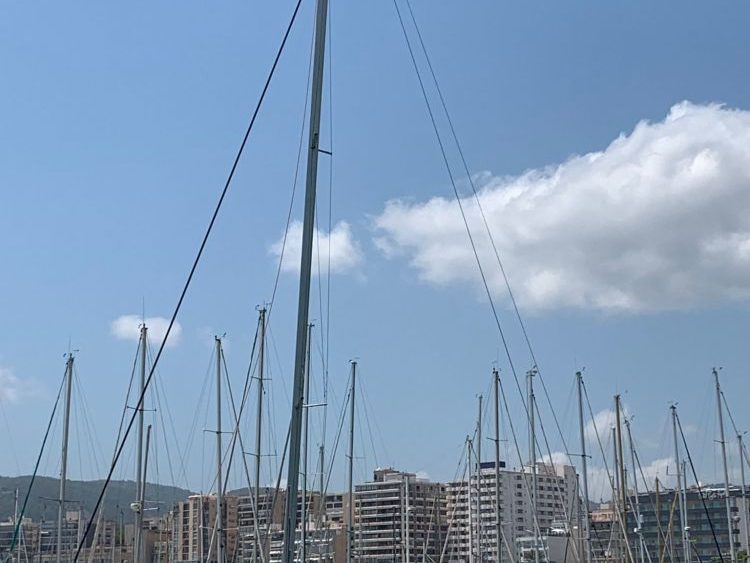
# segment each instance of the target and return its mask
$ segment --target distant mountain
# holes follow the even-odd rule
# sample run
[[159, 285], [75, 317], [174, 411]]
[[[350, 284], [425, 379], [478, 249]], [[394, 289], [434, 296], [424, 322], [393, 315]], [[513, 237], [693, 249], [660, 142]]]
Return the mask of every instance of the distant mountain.
[[[57, 516], [57, 498], [59, 494], [59, 479], [50, 477], [37, 476], [28, 504], [25, 515], [35, 520], [55, 520]], [[127, 523], [132, 521], [133, 515], [129, 505], [135, 498], [135, 481], [111, 481], [105, 498], [104, 509], [104, 518], [114, 520], [121, 510]], [[147, 508], [155, 508], [147, 515], [160, 515], [169, 511], [176, 501], [183, 500], [193, 493], [182, 488], [148, 483], [146, 490]], [[67, 510], [77, 510], [81, 504], [86, 515], [90, 515], [103, 485], [103, 481], [77, 481], [67, 480], [66, 497], [71, 501]], [[6, 477], [0, 476], [0, 520], [6, 520], [14, 515], [14, 490], [19, 488], [19, 511], [29, 486], [32, 476]]]

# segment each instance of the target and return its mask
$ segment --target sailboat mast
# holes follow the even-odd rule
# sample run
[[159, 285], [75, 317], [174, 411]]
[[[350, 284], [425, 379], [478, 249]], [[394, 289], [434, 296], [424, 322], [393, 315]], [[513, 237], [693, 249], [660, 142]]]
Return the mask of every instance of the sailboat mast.
[[689, 543], [687, 537], [686, 509], [685, 502], [681, 489], [682, 489], [681, 468], [679, 453], [679, 447], [677, 429], [677, 416], [676, 405], [671, 406], [673, 433], [676, 473], [676, 487], [675, 492], [679, 497], [680, 516], [683, 559], [686, 563], [690, 561]]
[[734, 543], [733, 530], [733, 523], [730, 504], [729, 483], [726, 448], [723, 419], [723, 408], [721, 398], [721, 390], [717, 368], [713, 368], [712, 372], [715, 380], [716, 395], [717, 399], [718, 419], [720, 435], [720, 441], [722, 456], [724, 480], [725, 505], [728, 529], [728, 537], [730, 548], [730, 553], [731, 563], [737, 563]]
[[67, 468], [69, 429], [70, 410], [73, 380], [73, 374], [74, 356], [70, 352], [67, 357], [66, 366], [66, 398], [64, 414], [63, 431], [61, 454], [61, 470], [60, 475], [59, 498], [57, 530], [57, 550], [56, 559], [57, 563], [61, 563], [63, 544], [63, 523], [65, 515], [65, 496], [66, 490]]
[[[620, 532], [625, 529], [625, 525], [621, 518], [620, 499], [620, 483], [619, 462], [617, 442], [617, 434], [616, 427], [611, 427], [611, 433], [613, 453], [613, 468], [612, 495], [614, 510], [616, 517], [614, 522], [620, 524]], [[622, 553], [623, 551], [623, 546], [621, 542], [615, 542], [615, 549], [618, 561], [623, 561]], [[611, 535], [618, 539], [619, 533]]]
[[633, 441], [630, 422], [626, 417], [625, 422], [630, 452], [633, 480], [633, 484], [635, 511], [636, 525], [635, 530], [638, 537], [639, 558], [641, 563], [644, 563], [645, 553], [644, 545], [641, 527], [641, 517], [639, 497], [638, 486], [638, 482], [636, 470], [635, 447]]
[[19, 490], [17, 486], [15, 490], [14, 505], [14, 519], [13, 523], [15, 528], [18, 530], [17, 535], [18, 535], [16, 548], [17, 558], [17, 562], [21, 563], [21, 542], [23, 538], [23, 533], [22, 526], [19, 520]]
[[496, 524], [496, 562], [501, 563], [502, 559], [502, 550], [503, 546], [502, 539], [501, 495], [500, 484], [500, 416], [499, 371], [493, 368], [494, 404], [494, 421], [495, 443], [495, 502], [496, 516], [495, 520]]
[[255, 463], [254, 467], [255, 477], [255, 493], [253, 499], [255, 530], [256, 530], [253, 545], [253, 562], [257, 563], [258, 559], [258, 550], [262, 548], [259, 544], [260, 537], [257, 532], [260, 524], [259, 507], [260, 485], [261, 457], [262, 433], [262, 417], [264, 393], [265, 347], [266, 325], [266, 308], [264, 307], [259, 310], [259, 322], [260, 334], [259, 338], [258, 383], [258, 394], [256, 418], [255, 453]]
[[221, 380], [222, 346], [221, 339], [217, 336], [215, 340], [216, 349], [215, 353], [216, 357], [216, 445], [217, 467], [216, 480], [217, 484], [216, 499], [216, 545], [217, 563], [223, 563], [223, 531], [222, 498], [223, 494], [222, 479], [222, 429], [221, 406]]
[[583, 384], [582, 371], [576, 372], [578, 403], [579, 427], [582, 467], [583, 500], [582, 501], [584, 514], [585, 528], [585, 537], [586, 547], [585, 551], [586, 559], [586, 563], [592, 563], [591, 534], [591, 526], [589, 508], [589, 494], [588, 485], [587, 462], [586, 445], [584, 425], [583, 390]]
[[[658, 476], [655, 479], [655, 507], [654, 518], [657, 523], [661, 521], [661, 509], [660, 488], [660, 484]], [[662, 540], [662, 534], [661, 525], [657, 526], [658, 531], [657, 536], [657, 551], [658, 561], [662, 560], [663, 549]]]
[[478, 401], [477, 438], [477, 449], [476, 469], [477, 491], [476, 501], [477, 511], [477, 524], [476, 545], [477, 557], [478, 563], [482, 563], [482, 556], [481, 545], [482, 537], [481, 482], [481, 455], [482, 433], [482, 409], [483, 397], [479, 394]]
[[357, 369], [357, 362], [352, 360], [351, 365], [350, 411], [349, 430], [348, 465], [348, 474], [347, 478], [348, 484], [348, 496], [349, 500], [348, 513], [347, 538], [347, 544], [346, 559], [347, 563], [352, 563], [353, 559], [354, 509], [353, 482], [354, 431], [355, 415], [356, 367]]
[[623, 446], [622, 427], [622, 412], [621, 397], [618, 393], [615, 397], [615, 405], [616, 415], [615, 419], [616, 425], [616, 443], [618, 464], [617, 469], [619, 472], [619, 489], [621, 506], [620, 508], [623, 536], [623, 549], [628, 553], [628, 560], [632, 561], [630, 549], [627, 548], [628, 542], [627, 532], [628, 528], [627, 517], [627, 487]]
[[471, 480], [473, 460], [472, 441], [468, 435], [466, 441], [467, 456], [466, 461], [467, 491], [467, 507], [469, 523], [468, 529], [469, 535], [468, 547], [469, 555], [469, 563], [474, 563], [474, 543], [473, 539], [474, 535], [474, 514], [472, 500], [472, 491]]
[[738, 432], [737, 437], [738, 441], [740, 466], [742, 493], [742, 507], [743, 515], [742, 520], [744, 524], [745, 540], [747, 546], [750, 542], [750, 524], [748, 520], [747, 496], [746, 491], [745, 470], [744, 447], [742, 434]]
[[144, 462], [143, 467], [142, 480], [143, 480], [139, 499], [139, 503], [141, 508], [142, 513], [145, 506], [145, 499], [147, 475], [149, 451], [150, 447], [151, 433], [152, 429], [152, 425], [149, 424], [146, 430], [145, 444], [144, 455]]
[[139, 401], [137, 405], [138, 413], [138, 426], [136, 460], [136, 498], [134, 520], [135, 535], [134, 540], [134, 563], [140, 563], [143, 558], [142, 534], [143, 530], [143, 506], [138, 504], [142, 496], [143, 486], [143, 456], [144, 422], [145, 399], [144, 394], [146, 378], [147, 358], [147, 328], [144, 322], [140, 329], [140, 370]]
[[308, 330], [305, 376], [304, 411], [304, 430], [302, 450], [302, 462], [303, 466], [302, 473], [302, 496], [301, 519], [301, 555], [300, 559], [301, 563], [305, 563], [306, 559], [307, 535], [308, 503], [308, 450], [309, 428], [309, 400], [310, 386], [311, 364], [312, 330], [314, 325], [310, 322]]
[[529, 413], [529, 425], [530, 459], [532, 474], [531, 502], [532, 508], [534, 540], [534, 559], [535, 563], [539, 563], [540, 533], [538, 521], [537, 500], [538, 482], [536, 456], [535, 412], [535, 398], [533, 384], [533, 378], [535, 375], [535, 369], [527, 371], [528, 385], [528, 397], [527, 401]]
[[295, 367], [292, 400], [292, 414], [290, 428], [290, 450], [287, 477], [287, 491], [284, 518], [284, 539], [280, 563], [294, 563], [295, 532], [297, 509], [297, 495], [299, 479], [304, 382], [305, 358], [309, 310], [312, 254], [319, 148], [326, 29], [328, 9], [328, 0], [317, 0], [313, 61], [306, 186], [303, 227], [298, 309], [296, 335]]

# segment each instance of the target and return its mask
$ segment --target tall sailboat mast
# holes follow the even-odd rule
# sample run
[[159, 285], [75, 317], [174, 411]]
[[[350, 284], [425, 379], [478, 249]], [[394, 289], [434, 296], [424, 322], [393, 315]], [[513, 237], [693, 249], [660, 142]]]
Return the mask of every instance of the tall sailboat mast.
[[482, 553], [481, 549], [482, 533], [481, 487], [481, 454], [482, 432], [482, 409], [483, 397], [479, 394], [478, 401], [477, 438], [477, 449], [476, 469], [477, 491], [476, 501], [477, 513], [477, 524], [476, 545], [477, 559], [478, 563], [482, 563]]
[[294, 563], [295, 534], [300, 462], [304, 385], [305, 360], [309, 306], [317, 178], [319, 150], [325, 43], [328, 9], [328, 0], [318, 0], [316, 7], [311, 99], [305, 201], [303, 223], [300, 278], [296, 338], [295, 365], [292, 399], [292, 414], [290, 428], [290, 450], [287, 477], [287, 489], [284, 518], [284, 538], [281, 559], [281, 563]]
[[630, 421], [626, 417], [625, 422], [630, 452], [633, 481], [633, 486], [635, 510], [635, 516], [636, 524], [635, 529], [638, 539], [638, 550], [640, 563], [645, 563], [645, 547], [641, 528], [642, 520], [640, 509], [639, 493], [638, 486], [638, 480], [636, 470], [636, 465], [635, 448], [632, 436]]
[[535, 368], [527, 372], [528, 384], [528, 395], [527, 402], [529, 413], [529, 436], [530, 460], [532, 475], [531, 499], [533, 523], [534, 549], [534, 559], [535, 563], [539, 563], [540, 533], [538, 521], [538, 504], [537, 500], [538, 494], [538, 482], [536, 456], [535, 410], [535, 399], [533, 383], [533, 378], [536, 374]]
[[222, 469], [222, 428], [221, 405], [221, 383], [222, 345], [221, 338], [215, 336], [216, 374], [216, 448], [217, 462], [216, 481], [217, 485], [216, 498], [216, 547], [217, 563], [223, 563], [223, 521], [222, 506], [223, 502]]
[[738, 432], [737, 435], [739, 451], [740, 468], [742, 493], [741, 492], [742, 500], [742, 513], [743, 515], [742, 520], [744, 525], [745, 539], [746, 542], [750, 542], [750, 524], [748, 521], [748, 516], [747, 497], [746, 490], [744, 449], [742, 433]]
[[354, 433], [355, 415], [356, 370], [357, 366], [357, 362], [352, 360], [351, 365], [350, 411], [349, 430], [348, 465], [348, 473], [347, 477], [348, 485], [348, 499], [349, 503], [348, 508], [347, 540], [346, 563], [352, 563], [353, 559], [354, 509], [353, 482]]
[[502, 563], [502, 550], [503, 548], [502, 535], [501, 496], [500, 481], [500, 398], [499, 389], [500, 377], [498, 369], [493, 369], [494, 403], [495, 463], [494, 478], [495, 476], [495, 507], [496, 513], [495, 517], [496, 529], [496, 563]]
[[74, 357], [72, 353], [68, 353], [66, 363], [66, 382], [64, 418], [61, 454], [61, 470], [60, 475], [59, 498], [57, 530], [57, 548], [56, 559], [57, 563], [61, 563], [63, 546], [63, 524], [65, 516], [65, 502], [67, 471], [70, 410], [73, 380], [73, 375]]
[[308, 326], [307, 348], [306, 355], [304, 403], [304, 423], [302, 453], [302, 495], [301, 518], [301, 542], [300, 559], [301, 563], [305, 563], [306, 559], [307, 537], [308, 504], [308, 468], [309, 414], [309, 401], [310, 387], [311, 365], [312, 331], [314, 325], [311, 322]]
[[677, 428], [677, 416], [676, 405], [671, 405], [674, 447], [676, 471], [676, 483], [675, 494], [678, 494], [679, 502], [682, 546], [683, 554], [683, 561], [688, 562], [690, 561], [689, 541], [687, 536], [686, 505], [685, 499], [682, 493], [682, 487], [681, 466], [679, 454], [679, 448]]
[[[136, 462], [136, 498], [134, 516], [134, 563], [140, 563], [143, 559], [143, 544], [142, 540], [143, 526], [143, 507], [140, 503], [144, 486], [143, 479], [143, 450], [145, 398], [144, 396], [137, 406], [138, 412], [138, 424]], [[140, 380], [138, 397], [142, 398], [145, 388], [147, 365], [147, 328], [144, 322], [140, 329]]]
[[256, 417], [255, 454], [254, 466], [255, 488], [255, 493], [253, 497], [253, 501], [255, 528], [255, 536], [253, 544], [253, 563], [257, 563], [258, 559], [258, 551], [263, 548], [259, 543], [260, 537], [257, 531], [260, 524], [259, 508], [260, 486], [261, 458], [262, 434], [262, 418], [264, 391], [265, 349], [266, 323], [266, 308], [262, 307], [259, 312], [259, 322], [260, 334], [259, 339], [258, 374], [258, 395]]
[[623, 546], [624, 550], [627, 554], [627, 560], [632, 562], [631, 552], [628, 546], [628, 538], [627, 507], [628, 503], [627, 492], [627, 485], [623, 445], [622, 420], [622, 410], [621, 397], [618, 393], [615, 397], [615, 408], [616, 414], [615, 418], [616, 428], [616, 443], [618, 464], [615, 469], [619, 472], [620, 511], [623, 535]]
[[581, 452], [582, 472], [583, 497], [582, 501], [583, 507], [585, 531], [584, 529], [586, 546], [585, 551], [585, 557], [586, 563], [592, 563], [591, 534], [591, 525], [589, 509], [589, 497], [587, 467], [587, 458], [584, 425], [583, 390], [583, 382], [582, 371], [576, 372], [578, 403], [579, 428]]
[[725, 437], [723, 419], [723, 407], [721, 397], [721, 390], [717, 368], [713, 368], [712, 372], [715, 380], [716, 396], [717, 400], [718, 418], [722, 456], [724, 480], [725, 506], [728, 529], [728, 538], [730, 549], [730, 553], [731, 563], [737, 563], [737, 559], [735, 550], [733, 532], [733, 522], [731, 510], [729, 488], [729, 483]]
[[472, 440], [468, 435], [466, 438], [466, 467], [467, 489], [467, 507], [469, 524], [468, 527], [469, 538], [468, 545], [469, 563], [474, 563], [474, 543], [473, 539], [474, 535], [474, 513], [472, 501], [472, 492], [471, 479], [473, 460], [473, 453]]

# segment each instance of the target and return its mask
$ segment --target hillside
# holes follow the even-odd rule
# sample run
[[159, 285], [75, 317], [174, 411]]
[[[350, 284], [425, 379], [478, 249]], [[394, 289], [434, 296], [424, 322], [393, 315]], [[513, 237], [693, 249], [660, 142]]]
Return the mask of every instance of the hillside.
[[[59, 482], [57, 478], [38, 476], [28, 503], [25, 516], [38, 520], [54, 520], [57, 516], [57, 499], [59, 492]], [[131, 502], [135, 497], [135, 483], [131, 481], [112, 481], [108, 488], [104, 509], [105, 518], [113, 520], [121, 509], [127, 522], [132, 521], [132, 513], [129, 507]], [[71, 502], [68, 509], [76, 511], [80, 502], [86, 514], [90, 514], [100, 493], [103, 481], [74, 481], [68, 480], [66, 496]], [[146, 491], [147, 501], [154, 501], [146, 505], [157, 509], [147, 513], [150, 515], [160, 515], [170, 510], [175, 501], [186, 499], [192, 492], [180, 488], [148, 483]], [[31, 476], [7, 477], [0, 476], [0, 520], [5, 520], [13, 516], [14, 510], [14, 490], [19, 487], [19, 505], [22, 503], [30, 482]]]

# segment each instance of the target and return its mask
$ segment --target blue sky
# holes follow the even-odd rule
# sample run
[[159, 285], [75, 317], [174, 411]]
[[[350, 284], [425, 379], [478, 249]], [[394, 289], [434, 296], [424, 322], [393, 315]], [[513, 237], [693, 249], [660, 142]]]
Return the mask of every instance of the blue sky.
[[[414, 7], [472, 172], [484, 188], [493, 229], [504, 251], [543, 373], [569, 442], [574, 443], [573, 373], [585, 365], [595, 411], [610, 408], [613, 393], [622, 392], [648, 461], [670, 457], [665, 429], [668, 402], [678, 400], [709, 474], [715, 469], [709, 368], [720, 364], [730, 400], [747, 395], [747, 265], [743, 254], [700, 254], [707, 241], [742, 243], [750, 229], [743, 219], [750, 157], [740, 142], [748, 131], [746, 114], [706, 104], [749, 111], [747, 5], [716, 6], [690, 2], [679, 5], [578, 3], [414, 2]], [[134, 342], [114, 337], [110, 323], [127, 315], [169, 316], [293, 6], [288, 1], [268, 3], [170, 4], [16, 3], [0, 7], [0, 49], [4, 80], [0, 93], [0, 224], [2, 273], [0, 311], [5, 327], [0, 345], [4, 408], [12, 432], [3, 439], [0, 474], [30, 473], [69, 345], [78, 351], [78, 372], [92, 424], [108, 458], [135, 351]], [[349, 3], [333, 1], [331, 26], [332, 116], [325, 100], [324, 137], [333, 151], [333, 223], [347, 222], [342, 267], [332, 278], [330, 369], [332, 394], [343, 397], [349, 358], [359, 357], [375, 444], [363, 429], [357, 471], [362, 479], [378, 463], [451, 479], [475, 415], [476, 395], [487, 391], [493, 360], [507, 372], [494, 324], [452, 204], [451, 192], [391, 2]], [[230, 375], [239, 387], [256, 321], [255, 306], [270, 298], [277, 261], [272, 248], [283, 233], [303, 113], [313, 5], [306, 1], [180, 319], [182, 334], [164, 356], [158, 373], [180, 436], [191, 428], [211, 354], [211, 334], [226, 333]], [[296, 305], [296, 276], [283, 273], [271, 326], [279, 359], [273, 382], [275, 426], [285, 427]], [[184, 479], [193, 489], [206, 488], [210, 448], [199, 455], [205, 436], [199, 430]], [[531, 363], [499, 287], [494, 286], [517, 366], [524, 372]], [[554, 292], [531, 283], [548, 262], [568, 276]], [[710, 163], [687, 180], [679, 174], [706, 145]], [[321, 210], [327, 209], [329, 158], [321, 158]], [[666, 139], [658, 174], [648, 172], [650, 150]], [[95, 476], [83, 453], [71, 476]], [[520, 190], [518, 210], [502, 203], [509, 190]], [[428, 201], [444, 197], [443, 215], [432, 217]], [[402, 216], [387, 216], [387, 201], [400, 199]], [[614, 198], [612, 182], [638, 168]], [[599, 165], [571, 156], [604, 151]], [[614, 267], [606, 261], [621, 252], [634, 259]], [[456, 244], [440, 256], [441, 232]], [[42, 466], [50, 474], [57, 470], [55, 453]], [[543, 239], [526, 246], [537, 225]], [[613, 308], [606, 295], [628, 296]], [[597, 207], [597, 189], [612, 196]], [[312, 318], [320, 318], [315, 286]], [[552, 420], [546, 408], [541, 417], [551, 432]], [[643, 119], [642, 137], [629, 136]], [[607, 149], [623, 133], [624, 146]], [[637, 218], [655, 209], [641, 228]], [[302, 217], [299, 197], [293, 217]], [[544, 203], [550, 189], [557, 199]]]

